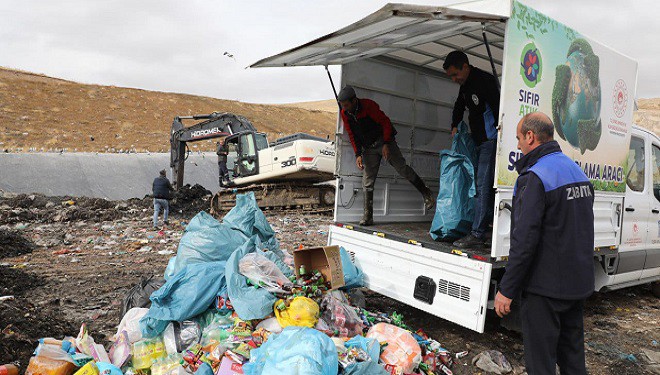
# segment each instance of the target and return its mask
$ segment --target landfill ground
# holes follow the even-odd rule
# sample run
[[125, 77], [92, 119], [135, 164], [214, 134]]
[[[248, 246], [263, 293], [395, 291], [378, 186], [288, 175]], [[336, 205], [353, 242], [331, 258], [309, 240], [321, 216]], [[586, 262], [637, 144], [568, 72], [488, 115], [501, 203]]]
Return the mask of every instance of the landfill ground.
[[[39, 337], [77, 336], [81, 323], [86, 323], [96, 342], [108, 344], [119, 322], [122, 300], [129, 289], [143, 278], [162, 274], [170, 257], [175, 253], [186, 223], [199, 211], [207, 208], [210, 196], [194, 187], [182, 193], [171, 211], [170, 226], [155, 231], [151, 226], [152, 204], [149, 198], [112, 202], [99, 199], [5, 194], [0, 196], [0, 296], [14, 296], [13, 300], [0, 300], [0, 363], [16, 363], [23, 372]], [[590, 374], [660, 374], [660, 364], [653, 364], [651, 359], [660, 357], [660, 300], [654, 297], [647, 285], [606, 293], [597, 293], [588, 300], [585, 315], [588, 370]], [[481, 371], [469, 362], [479, 352], [489, 349], [500, 350], [511, 363], [516, 374], [524, 373], [523, 346], [520, 334], [500, 328], [497, 317], [489, 316], [485, 334], [479, 334], [374, 293], [367, 292], [367, 309], [402, 313], [409, 327], [422, 329], [452, 352], [469, 351], [469, 355], [456, 362], [452, 369], [455, 374], [475, 374]], [[328, 227], [333, 217], [299, 212], [266, 212], [270, 224], [275, 229], [283, 249], [291, 250], [299, 246], [322, 245], [326, 243]]]

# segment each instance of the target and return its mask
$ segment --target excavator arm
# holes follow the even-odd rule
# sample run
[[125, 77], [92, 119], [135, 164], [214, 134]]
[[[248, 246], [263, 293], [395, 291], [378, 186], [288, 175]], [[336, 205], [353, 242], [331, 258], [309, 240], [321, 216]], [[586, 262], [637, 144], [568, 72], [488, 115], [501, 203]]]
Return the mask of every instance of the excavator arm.
[[[186, 143], [221, 137], [243, 132], [255, 132], [256, 130], [252, 123], [244, 117], [229, 113], [224, 113], [215, 112], [205, 115], [181, 116], [175, 117], [172, 124], [170, 141], [171, 147], [171, 156], [170, 163], [175, 189], [179, 189], [183, 184], [184, 169], [186, 156]], [[184, 126], [183, 120], [202, 120], [189, 127]]]

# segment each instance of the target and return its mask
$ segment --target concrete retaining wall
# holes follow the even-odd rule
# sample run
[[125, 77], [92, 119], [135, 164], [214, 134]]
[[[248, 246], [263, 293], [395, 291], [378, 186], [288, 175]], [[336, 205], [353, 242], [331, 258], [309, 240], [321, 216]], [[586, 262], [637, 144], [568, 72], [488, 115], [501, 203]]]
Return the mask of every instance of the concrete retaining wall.
[[[135, 197], [140, 198], [151, 193], [153, 179], [158, 176], [159, 170], [166, 169], [168, 179], [172, 179], [169, 163], [170, 153], [135, 154], [55, 153], [28, 153], [24, 154], [0, 154], [0, 190], [17, 193], [41, 193], [47, 195], [61, 196], [65, 195], [95, 197], [117, 200], [121, 200]], [[213, 192], [218, 191], [218, 178], [217, 157], [214, 152], [213, 153], [190, 154], [185, 167], [184, 183], [193, 185], [198, 183]]]

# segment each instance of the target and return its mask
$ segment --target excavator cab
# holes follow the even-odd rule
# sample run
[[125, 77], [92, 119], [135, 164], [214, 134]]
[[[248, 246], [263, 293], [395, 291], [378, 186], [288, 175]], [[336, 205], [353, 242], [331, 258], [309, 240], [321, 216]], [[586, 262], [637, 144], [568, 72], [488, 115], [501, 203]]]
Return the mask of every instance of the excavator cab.
[[239, 177], [245, 177], [255, 175], [259, 173], [259, 158], [258, 151], [268, 147], [268, 142], [265, 134], [249, 131], [235, 134], [225, 138], [225, 144], [227, 144], [229, 151], [229, 159], [235, 161], [232, 169], [234, 178]]

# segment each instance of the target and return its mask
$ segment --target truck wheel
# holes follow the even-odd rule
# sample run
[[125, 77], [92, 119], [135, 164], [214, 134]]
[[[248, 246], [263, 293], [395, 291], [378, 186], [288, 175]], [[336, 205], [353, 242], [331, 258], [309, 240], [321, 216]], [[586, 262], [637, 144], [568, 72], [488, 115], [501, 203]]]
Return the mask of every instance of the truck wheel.
[[651, 284], [651, 288], [652, 292], [655, 297], [660, 298], [660, 281], [657, 281]]

